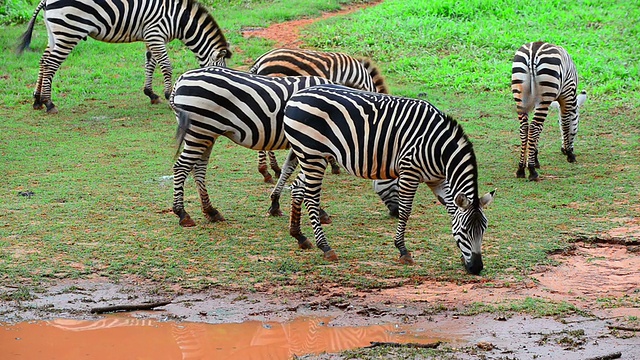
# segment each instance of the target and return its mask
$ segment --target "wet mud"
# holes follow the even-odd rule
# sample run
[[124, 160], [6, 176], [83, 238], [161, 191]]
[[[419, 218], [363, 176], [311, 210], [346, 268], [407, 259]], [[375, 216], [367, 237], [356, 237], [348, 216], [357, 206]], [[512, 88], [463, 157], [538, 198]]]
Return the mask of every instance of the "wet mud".
[[[453, 350], [457, 358], [563, 359], [583, 359], [620, 353], [624, 359], [640, 359], [640, 306], [640, 257], [633, 246], [603, 243], [577, 243], [572, 250], [552, 256], [560, 262], [559, 266], [541, 269], [529, 275], [530, 281], [520, 285], [474, 283], [461, 285], [439, 282], [425, 282], [419, 285], [362, 292], [330, 286], [322, 295], [312, 297], [284, 296], [260, 293], [243, 294], [216, 290], [194, 293], [163, 293], [153, 284], [140, 279], [131, 279], [116, 284], [101, 278], [61, 282], [28, 301], [3, 301], [0, 305], [0, 347], [3, 353], [2, 359], [39, 359], [41, 354], [49, 354], [50, 359], [103, 358], [100, 354], [109, 354], [108, 358], [202, 358], [289, 359], [299, 355], [309, 359], [340, 358], [324, 354], [368, 346], [372, 342], [429, 344], [441, 341], [440, 348]], [[527, 297], [566, 302], [577, 307], [585, 315], [562, 318], [535, 317], [519, 314], [487, 314], [463, 316], [465, 308], [480, 300], [486, 304], [522, 299]], [[154, 310], [106, 315], [93, 315], [92, 310], [101, 307], [159, 302], [167, 300], [171, 302]], [[0, 291], [8, 294], [12, 289], [4, 287]], [[433, 311], [443, 306], [445, 311]]]

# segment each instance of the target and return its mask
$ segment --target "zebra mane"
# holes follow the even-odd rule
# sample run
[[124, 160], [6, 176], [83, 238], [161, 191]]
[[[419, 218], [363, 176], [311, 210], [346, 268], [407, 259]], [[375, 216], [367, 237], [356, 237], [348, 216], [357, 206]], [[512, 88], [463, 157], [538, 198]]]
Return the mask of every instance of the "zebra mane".
[[227, 49], [227, 53], [225, 58], [230, 58], [232, 54], [230, 48], [229, 44], [225, 36], [214, 17], [206, 7], [206, 6], [201, 3], [197, 0], [183, 0], [188, 7], [193, 7], [197, 8], [197, 13], [200, 17], [204, 17], [213, 24], [214, 28], [218, 31], [219, 35], [222, 39], [226, 45]]
[[474, 192], [472, 195], [472, 200], [474, 207], [478, 208], [480, 206], [479, 202], [478, 175], [478, 171], [477, 160], [473, 146], [472, 142], [470, 140], [460, 124], [453, 118], [449, 115], [443, 114], [446, 122], [451, 122], [451, 132], [454, 139], [451, 143], [459, 143], [459, 139], [463, 139], [463, 148], [467, 148], [470, 155], [469, 164], [473, 166], [471, 171], [472, 177], [472, 181], [474, 185]]
[[388, 88], [385, 82], [384, 78], [380, 72], [370, 59], [366, 58], [359, 59], [362, 64], [368, 71], [372, 79], [378, 93], [389, 94]]

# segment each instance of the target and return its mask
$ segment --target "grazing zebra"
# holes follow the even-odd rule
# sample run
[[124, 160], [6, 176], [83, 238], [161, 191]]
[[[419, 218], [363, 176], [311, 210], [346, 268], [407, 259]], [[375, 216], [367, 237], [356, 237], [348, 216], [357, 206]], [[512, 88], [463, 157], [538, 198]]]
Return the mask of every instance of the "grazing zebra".
[[[560, 128], [562, 136], [562, 145], [561, 150], [567, 157], [568, 162], [576, 162], [573, 146], [579, 123], [579, 108], [586, 99], [586, 91], [577, 96], [578, 77], [574, 63], [566, 50], [559, 46], [543, 42], [531, 42], [520, 47], [517, 51], [513, 60], [512, 71], [512, 90], [517, 109], [520, 126], [520, 137], [521, 141], [520, 158], [516, 174], [518, 178], [525, 178], [525, 165], [529, 171], [529, 180], [537, 181], [539, 176], [535, 168], [539, 168], [538, 153], [538, 143], [549, 108], [553, 103], [558, 105], [560, 109]], [[534, 109], [533, 120], [529, 122], [528, 113]]]
[[[359, 59], [343, 53], [295, 49], [278, 48], [270, 51], [260, 56], [254, 63], [249, 71], [260, 75], [277, 76], [320, 76], [337, 83], [369, 91], [388, 94], [388, 90], [380, 71], [367, 59]], [[267, 154], [269, 159], [269, 164], [276, 174], [276, 178], [280, 176], [281, 171], [274, 153], [259, 151], [258, 168], [263, 177], [265, 182], [273, 183], [273, 179], [267, 168]], [[332, 173], [337, 174], [341, 171], [335, 161], [331, 161]]]
[[[260, 75], [279, 76], [319, 76], [327, 78], [333, 82], [368, 91], [388, 94], [388, 89], [380, 72], [369, 59], [359, 59], [343, 53], [295, 49], [274, 49], [260, 56], [249, 71]], [[398, 217], [397, 180], [374, 180], [374, 189], [388, 208], [391, 216]], [[270, 166], [280, 179], [272, 194], [272, 205], [269, 213], [280, 216], [279, 205], [279, 198], [285, 181], [290, 176], [280, 177], [281, 170], [273, 152], [268, 152]], [[263, 175], [265, 182], [273, 182], [272, 176], [268, 173], [266, 162], [266, 152], [259, 151], [258, 171]], [[334, 159], [329, 159], [334, 174], [339, 173], [339, 167]]]
[[53, 77], [62, 63], [77, 44], [89, 36], [97, 40], [113, 43], [146, 42], [146, 54], [144, 94], [148, 96], [152, 103], [159, 103], [159, 97], [152, 91], [152, 76], [157, 64], [160, 64], [164, 79], [164, 95], [168, 99], [172, 86], [172, 68], [167, 55], [166, 44], [174, 39], [178, 39], [194, 52], [201, 66], [208, 66], [212, 65], [225, 66], [225, 59], [231, 56], [228, 43], [214, 19], [205, 8], [194, 0], [112, 0], [108, 1], [90, 0], [41, 0], [28, 25], [28, 29], [22, 36], [18, 51], [20, 53], [29, 46], [37, 15], [44, 7], [45, 11], [45, 22], [49, 36], [49, 43], [40, 60], [40, 69], [34, 95], [33, 109], [42, 109], [44, 104], [48, 113], [57, 113], [58, 111], [51, 99], [51, 85]]
[[298, 90], [331, 81], [321, 77], [270, 77], [252, 74], [220, 67], [210, 67], [186, 72], [177, 79], [169, 101], [176, 114], [179, 126], [177, 136], [178, 144], [184, 143], [184, 147], [173, 167], [174, 175], [174, 194], [173, 211], [180, 219], [180, 226], [195, 226], [194, 222], [184, 208], [184, 183], [189, 173], [193, 170], [205, 217], [211, 221], [224, 221], [224, 217], [211, 204], [205, 184], [206, 169], [213, 145], [219, 136], [225, 136], [238, 145], [255, 150], [275, 150], [286, 149], [288, 145], [283, 129], [283, 111], [287, 100]]
[[324, 253], [325, 260], [334, 260], [338, 257], [328, 244], [320, 223], [318, 205], [324, 172], [329, 157], [335, 158], [346, 171], [356, 176], [371, 179], [383, 179], [398, 178], [399, 206], [399, 220], [394, 242], [400, 253], [400, 263], [410, 264], [414, 262], [404, 243], [404, 233], [418, 185], [423, 182], [429, 186], [451, 216], [453, 237], [462, 253], [466, 270], [473, 274], [479, 274], [483, 267], [481, 252], [482, 238], [488, 223], [482, 209], [493, 200], [495, 191], [478, 198], [478, 174], [476, 160], [472, 145], [460, 125], [425, 101], [359, 91], [338, 85], [322, 85], [298, 91], [286, 104], [284, 120], [285, 134], [302, 169], [292, 188], [292, 204], [290, 224], [290, 234], [297, 239], [300, 248], [310, 248], [311, 244], [300, 230], [300, 212], [303, 199], [308, 210], [317, 245]]

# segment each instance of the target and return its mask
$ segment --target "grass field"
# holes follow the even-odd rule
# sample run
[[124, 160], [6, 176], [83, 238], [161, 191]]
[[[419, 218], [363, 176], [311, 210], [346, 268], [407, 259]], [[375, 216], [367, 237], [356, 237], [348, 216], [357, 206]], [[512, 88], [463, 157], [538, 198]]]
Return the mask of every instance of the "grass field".
[[[366, 289], [416, 283], [428, 278], [449, 281], [521, 281], [535, 267], [550, 263], [548, 252], [568, 247], [578, 233], [594, 234], [620, 225], [640, 212], [640, 127], [639, 123], [640, 57], [634, 47], [640, 32], [640, 5], [633, 2], [583, 1], [573, 3], [545, 0], [529, 5], [504, 1], [416, 1], [388, 0], [363, 11], [315, 23], [304, 31], [307, 47], [371, 57], [381, 69], [394, 95], [413, 96], [423, 93], [436, 106], [459, 120], [473, 142], [479, 162], [481, 193], [497, 188], [497, 199], [486, 212], [489, 222], [483, 245], [485, 268], [481, 278], [465, 274], [451, 234], [450, 219], [425, 185], [418, 194], [408, 228], [407, 244], [418, 264], [411, 267], [398, 264], [393, 239], [396, 221], [389, 217], [368, 182], [345, 175], [327, 176], [322, 200], [335, 221], [324, 230], [341, 259], [336, 263], [323, 262], [320, 250], [300, 251], [288, 233], [288, 218], [267, 218], [269, 185], [262, 183], [256, 168], [256, 154], [222, 138], [214, 148], [207, 178], [212, 200], [228, 221], [211, 225], [201, 216], [196, 188], [190, 180], [186, 192], [186, 207], [199, 226], [189, 229], [179, 228], [177, 217], [171, 213], [172, 183], [165, 178], [173, 173], [175, 119], [166, 102], [152, 106], [142, 92], [144, 44], [105, 44], [90, 39], [76, 47], [53, 79], [53, 99], [61, 112], [53, 117], [31, 109], [33, 87], [37, 77], [39, 59], [48, 39], [42, 20], [36, 27], [31, 51], [18, 57], [11, 51], [27, 24], [0, 26], [0, 80], [4, 95], [0, 99], [0, 171], [3, 187], [0, 196], [0, 281], [32, 289], [57, 279], [102, 276], [116, 280], [131, 277], [147, 278], [167, 287], [174, 285], [195, 289], [214, 287], [259, 291], [276, 287], [284, 291], [313, 292], [316, 285], [331, 283]], [[590, 94], [582, 112], [576, 147], [577, 164], [569, 164], [561, 153], [556, 113], [551, 113], [540, 141], [541, 181], [536, 183], [515, 179], [519, 144], [517, 119], [509, 88], [511, 60], [516, 49], [526, 41], [543, 40], [563, 45], [575, 59], [580, 77], [580, 87]], [[233, 47], [232, 67], [244, 67], [272, 46], [267, 40], [241, 37], [242, 27], [255, 27], [337, 8], [346, 1], [282, 1], [224, 1], [207, 3]], [[197, 66], [195, 57], [178, 41], [169, 45], [175, 75]], [[155, 88], [161, 89], [161, 75], [156, 73]], [[288, 211], [288, 195], [282, 205]], [[309, 225], [302, 230], [312, 235]]]

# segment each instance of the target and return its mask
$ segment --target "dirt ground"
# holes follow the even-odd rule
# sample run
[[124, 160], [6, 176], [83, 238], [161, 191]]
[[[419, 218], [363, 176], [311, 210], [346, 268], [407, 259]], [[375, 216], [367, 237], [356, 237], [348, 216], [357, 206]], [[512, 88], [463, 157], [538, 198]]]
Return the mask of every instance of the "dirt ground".
[[[524, 281], [459, 284], [431, 281], [415, 285], [363, 292], [327, 285], [322, 293], [311, 298], [295, 297], [282, 298], [276, 293], [234, 293], [216, 290], [194, 293], [181, 290], [171, 296], [171, 303], [156, 310], [137, 314], [138, 318], [217, 324], [253, 321], [291, 321], [302, 316], [329, 318], [333, 327], [350, 326], [367, 326], [384, 323], [406, 324], [415, 329], [428, 329], [453, 347], [459, 348], [455, 358], [518, 359], [563, 359], [612, 358], [635, 359], [640, 359], [640, 307], [640, 218], [610, 219], [620, 226], [605, 233], [580, 237], [571, 251], [550, 255], [562, 264], [556, 267], [542, 267], [529, 274], [523, 274]], [[159, 292], [156, 286], [141, 279], [132, 278], [116, 284], [101, 278], [73, 281], [63, 281], [41, 293], [33, 301], [0, 301], [0, 321], [9, 323], [47, 319], [99, 319], [89, 311], [95, 307], [126, 303], [141, 303], [165, 300], [167, 295]], [[527, 298], [567, 302], [585, 311], [585, 315], [562, 318], [533, 318], [527, 315], [493, 314], [465, 316], [458, 313], [474, 302], [499, 303]], [[265, 29], [247, 29], [243, 36], [260, 36], [275, 40], [280, 47], [296, 47], [300, 45], [298, 29], [317, 19], [305, 19], [274, 25]], [[325, 14], [322, 18], [354, 11], [359, 7], [349, 7], [339, 12]], [[303, 357], [329, 359], [337, 356], [324, 354]], [[17, 288], [0, 286], [0, 293], [9, 293]], [[448, 309], [434, 314], [432, 309], [438, 306]]]

